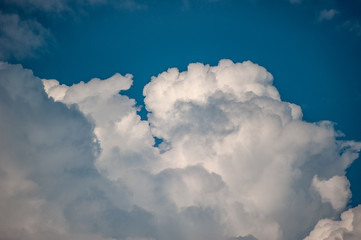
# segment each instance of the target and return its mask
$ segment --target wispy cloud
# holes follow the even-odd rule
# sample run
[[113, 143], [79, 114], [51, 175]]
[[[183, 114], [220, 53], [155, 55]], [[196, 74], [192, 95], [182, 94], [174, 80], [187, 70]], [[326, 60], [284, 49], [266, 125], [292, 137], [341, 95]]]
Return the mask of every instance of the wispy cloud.
[[[38, 19], [51, 19], [51, 21], [61, 18], [63, 14], [68, 13], [75, 15], [86, 10], [87, 7], [92, 7], [102, 5], [110, 5], [117, 9], [136, 10], [143, 10], [148, 7], [143, 3], [139, 3], [134, 0], [124, 0], [120, 1], [106, 0], [92, 0], [84, 1], [80, 0], [76, 1], [62, 0], [31, 0], [27, 1], [23, 0], [6, 0], [2, 3], [9, 7], [5, 8], [8, 12], [0, 11], [0, 59], [5, 60], [12, 57], [16, 59], [21, 59], [35, 55], [37, 50], [42, 47], [46, 47], [47, 41], [48, 43], [51, 38], [52, 29], [45, 27], [43, 22]], [[41, 14], [42, 18], [38, 18], [37, 14]]]
[[290, 3], [294, 4], [298, 4], [302, 2], [302, 0], [289, 0], [290, 2]]
[[357, 36], [361, 36], [361, 25], [359, 20], [348, 20], [342, 24], [342, 27], [347, 30], [351, 32], [356, 34]]
[[337, 10], [333, 9], [325, 9], [321, 11], [318, 18], [320, 22], [321, 21], [325, 21], [333, 19], [339, 12]]
[[8, 14], [0, 12], [0, 29], [1, 33], [0, 38], [0, 59], [5, 59], [13, 55], [16, 58], [22, 58], [29, 55], [33, 55], [35, 52], [35, 50], [44, 45], [50, 36], [49, 30], [48, 30], [35, 20], [30, 19], [28, 20], [21, 19], [20, 15], [14, 14]]

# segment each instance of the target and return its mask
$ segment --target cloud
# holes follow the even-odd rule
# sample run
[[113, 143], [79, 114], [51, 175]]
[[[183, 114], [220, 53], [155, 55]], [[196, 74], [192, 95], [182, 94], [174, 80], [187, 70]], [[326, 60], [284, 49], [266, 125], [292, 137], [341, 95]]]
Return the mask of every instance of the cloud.
[[357, 36], [361, 36], [361, 25], [359, 21], [360, 20], [348, 20], [342, 24], [341, 27], [351, 32], [356, 34]]
[[[49, 95], [57, 101], [60, 101], [69, 105], [76, 104], [82, 112], [94, 122], [95, 126], [94, 132], [102, 147], [102, 153], [96, 163], [101, 171], [107, 172], [107, 177], [114, 180], [119, 178], [125, 174], [122, 170], [129, 171], [129, 168], [142, 166], [146, 168], [150, 161], [154, 160], [159, 149], [152, 147], [155, 143], [148, 124], [146, 121], [141, 121], [140, 117], [137, 113], [136, 102], [126, 96], [118, 95], [119, 91], [129, 89], [132, 83], [132, 75], [127, 75], [124, 77], [119, 74], [116, 74], [110, 78], [102, 81], [99, 79], [93, 79], [87, 83], [81, 82], [70, 87], [64, 85], [60, 85], [56, 80], [43, 80], [45, 89]], [[124, 158], [124, 162], [119, 160]]]
[[[350, 195], [345, 170], [358, 156], [361, 146], [359, 142], [338, 140], [332, 123], [326, 121], [315, 123], [303, 122], [301, 108], [294, 104], [282, 101], [277, 90], [273, 85], [273, 77], [266, 69], [251, 62], [236, 63], [222, 59], [216, 67], [198, 63], [190, 64], [184, 73], [174, 67], [154, 77], [144, 89], [148, 120], [141, 120], [135, 101], [121, 93], [132, 85], [132, 75], [116, 74], [105, 80], [94, 79], [69, 86], [63, 85], [55, 80], [40, 80], [18, 65], [2, 64], [0, 70], [1, 112], [0, 163], [0, 215], [9, 217], [0, 221], [0, 231], [5, 238], [20, 239], [93, 239], [219, 240], [236, 239], [303, 239], [320, 219], [338, 217]], [[159, 147], [155, 147], [154, 136], [163, 140]]]
[[73, 1], [67, 0], [4, 0], [7, 4], [19, 7], [26, 11], [37, 11], [58, 13], [66, 11], [71, 11], [75, 7], [80, 8], [88, 6], [107, 5], [111, 5], [120, 8], [128, 9], [132, 10], [143, 9], [145, 5], [134, 0], [123, 0], [119, 1], [111, 0], [77, 0]]
[[[320, 214], [332, 215], [338, 213], [324, 204], [317, 196], [311, 194], [310, 187], [314, 176], [322, 173], [322, 178], [329, 179], [336, 175], [344, 175], [344, 171], [355, 158], [360, 147], [360, 143], [344, 143], [335, 140], [336, 134], [330, 122], [311, 123], [303, 122], [301, 109], [296, 105], [281, 101], [278, 91], [272, 84], [274, 78], [264, 68], [250, 62], [234, 63], [228, 60], [221, 60], [218, 66], [213, 67], [199, 63], [189, 65], [188, 70], [181, 73], [175, 68], [158, 75], [144, 88], [145, 102], [147, 109], [150, 113], [148, 117], [153, 134], [169, 145], [171, 149], [162, 154], [162, 158], [166, 163], [164, 167], [181, 168], [191, 165], [200, 165], [209, 171], [218, 174], [226, 184], [229, 196], [240, 208], [235, 208], [226, 204], [222, 206], [232, 220], [228, 226], [238, 226], [228, 231], [241, 236], [251, 234], [260, 239], [294, 239], [307, 229], [306, 225], [301, 226], [295, 223], [307, 222], [311, 225]], [[180, 208], [189, 204], [174, 198]], [[347, 148], [348, 154], [340, 154], [340, 149]], [[344, 196], [347, 200], [349, 195]]]
[[327, 180], [319, 180], [317, 176], [317, 174], [313, 179], [312, 184], [319, 193], [321, 197], [323, 202], [329, 202], [335, 210], [337, 210], [344, 209], [347, 203], [347, 202], [351, 195], [350, 189], [350, 184], [346, 177], [342, 176], [334, 176], [331, 178]]
[[4, 60], [13, 58], [18, 59], [23, 59], [29, 57], [33, 57], [40, 49], [46, 49], [49, 40], [54, 40], [52, 36], [53, 29], [46, 28], [48, 22], [53, 22], [64, 17], [74, 16], [79, 16], [91, 7], [102, 5], [109, 5], [116, 9], [137, 10], [142, 10], [148, 8], [145, 4], [132, 0], [112, 1], [114, 0], [79, 0], [75, 1], [63, 0], [7, 0], [3, 1], [3, 8], [0, 12], [0, 59]]
[[359, 206], [348, 210], [342, 213], [340, 220], [323, 219], [319, 221], [308, 237], [303, 240], [332, 240], [336, 239], [345, 240], [356, 240], [361, 238], [361, 204]]
[[143, 234], [152, 231], [151, 221], [152, 215], [144, 210], [129, 203], [126, 196], [127, 191], [120, 186], [115, 186], [100, 175], [94, 165], [95, 161], [100, 149], [94, 135], [94, 125], [90, 122], [74, 107], [68, 108], [63, 104], [52, 101], [45, 93], [40, 79], [33, 76], [32, 72], [24, 69], [19, 65], [10, 65], [6, 63], [0, 63], [0, 113], [1, 117], [0, 128], [1, 135], [0, 142], [0, 211], [2, 218], [0, 218], [0, 239], [32, 239], [36, 240], [49, 239], [121, 239], [127, 237], [147, 237]]
[[36, 49], [37, 49], [45, 44], [46, 39], [50, 37], [49, 31], [45, 28], [38, 22], [35, 20], [27, 20], [21, 19], [20, 15], [14, 14], [7, 14], [0, 12], [0, 33], [1, 31], [0, 40], [0, 58], [5, 59], [13, 55], [16, 58], [23, 58], [29, 55], [33, 55]]
[[69, 1], [67, 0], [50, 0], [46, 1], [42, 0], [10, 0], [5, 0], [4, 2], [8, 4], [17, 6], [31, 11], [37, 10], [44, 11], [50, 11], [59, 12], [63, 11], [68, 8], [68, 5]]
[[334, 9], [325, 9], [321, 11], [318, 18], [320, 22], [321, 21], [324, 21], [333, 19], [338, 13], [338, 11]]
[[302, 0], [290, 0], [290, 3], [294, 4], [298, 4], [302, 2]]

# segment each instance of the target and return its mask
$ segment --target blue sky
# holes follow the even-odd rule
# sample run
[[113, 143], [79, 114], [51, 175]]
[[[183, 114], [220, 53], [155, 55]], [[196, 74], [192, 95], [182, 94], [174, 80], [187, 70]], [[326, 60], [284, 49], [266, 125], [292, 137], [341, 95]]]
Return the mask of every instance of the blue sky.
[[[70, 85], [88, 81], [93, 78], [107, 79], [116, 73], [133, 75], [133, 87], [120, 93], [134, 99], [142, 109], [139, 114], [143, 120], [147, 120], [143, 92], [144, 86], [150, 82], [152, 77], [173, 67], [186, 72], [188, 64], [198, 62], [216, 67], [220, 59], [230, 59], [234, 62], [241, 62], [249, 60], [267, 69], [274, 77], [274, 85], [278, 90], [282, 101], [294, 103], [302, 108], [304, 122], [315, 122], [327, 120], [335, 123], [335, 129], [343, 132], [346, 136], [339, 139], [361, 141], [361, 1], [357, 0], [344, 1], [338, 0], [310, 0], [286, 1], [247, 0], [237, 1], [228, 0], [140, 1], [49, 1], [46, 5], [45, 1], [13, 1], [2, 0], [0, 4], [0, 37], [1, 59], [12, 64], [21, 64], [24, 68], [32, 70], [35, 76], [46, 79], [56, 79], [61, 84]], [[361, 162], [357, 159], [347, 171], [347, 176], [351, 184], [352, 197], [348, 203], [348, 207], [355, 207], [361, 203]], [[18, 16], [18, 21], [8, 16]]]

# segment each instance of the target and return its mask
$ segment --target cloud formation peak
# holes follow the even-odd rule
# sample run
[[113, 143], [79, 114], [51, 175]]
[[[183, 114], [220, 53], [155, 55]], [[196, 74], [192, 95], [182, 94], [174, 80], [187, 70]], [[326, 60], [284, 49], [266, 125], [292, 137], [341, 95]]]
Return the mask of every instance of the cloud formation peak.
[[[343, 211], [350, 196], [349, 184], [344, 171], [358, 156], [361, 146], [359, 142], [339, 140], [332, 123], [327, 121], [312, 123], [303, 121], [301, 108], [294, 104], [282, 101], [277, 89], [273, 85], [273, 76], [264, 68], [251, 62], [236, 63], [222, 59], [216, 67], [198, 63], [190, 64], [184, 73], [174, 67], [154, 77], [144, 89], [145, 102], [149, 119], [141, 121], [135, 101], [119, 92], [131, 88], [132, 75], [122, 76], [118, 74], [104, 80], [97, 79], [68, 86], [59, 84], [57, 80], [43, 80], [44, 90], [39, 79], [20, 67], [3, 63], [1, 67], [2, 115], [8, 120], [1, 122], [2, 135], [0, 172], [7, 172], [2, 177], [1, 213], [8, 212], [13, 220], [3, 221], [1, 231], [16, 239], [26, 235], [30, 239], [45, 239], [49, 234], [60, 239], [177, 239], [181, 240], [260, 239], [303, 239], [320, 219], [336, 217]], [[156, 148], [154, 137], [164, 141]], [[8, 130], [17, 127], [19, 134], [11, 134]], [[38, 219], [30, 226], [26, 219]], [[16, 202], [22, 203], [23, 208], [16, 208]], [[32, 168], [25, 168], [24, 163], [31, 164]], [[317, 224], [313, 232], [324, 225]], [[8, 148], [8, 137], [11, 145], [17, 147]], [[43, 227], [42, 221], [49, 223]]]

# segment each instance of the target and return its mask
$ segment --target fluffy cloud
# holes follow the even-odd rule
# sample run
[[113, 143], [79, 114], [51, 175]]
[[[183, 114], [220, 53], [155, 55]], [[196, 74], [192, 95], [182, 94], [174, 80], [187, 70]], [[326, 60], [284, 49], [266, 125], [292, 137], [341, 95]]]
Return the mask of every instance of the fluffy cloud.
[[129, 203], [126, 189], [111, 183], [100, 175], [94, 165], [96, 158], [100, 151], [99, 144], [95, 141], [94, 126], [75, 107], [67, 108], [63, 103], [56, 103], [46, 95], [41, 80], [33, 76], [31, 71], [22, 69], [19, 65], [0, 64], [0, 130], [1, 134], [0, 143], [0, 217], [0, 239], [32, 239], [36, 240], [49, 239], [122, 239], [128, 237], [146, 237], [146, 233], [152, 231], [152, 215], [144, 210]]
[[137, 113], [134, 100], [118, 94], [122, 90], [126, 90], [130, 88], [132, 81], [132, 75], [127, 75], [124, 77], [119, 74], [116, 74], [110, 78], [103, 81], [99, 79], [93, 79], [87, 83], [82, 82], [69, 87], [64, 85], [60, 85], [56, 80], [43, 80], [45, 90], [54, 100], [63, 102], [69, 106], [75, 104], [95, 125], [94, 132], [102, 148], [102, 152], [97, 160], [96, 164], [101, 172], [106, 172], [105, 174], [109, 179], [116, 180], [122, 177], [133, 168], [137, 169], [141, 168], [150, 169], [155, 162], [158, 149], [153, 147], [155, 142], [148, 125], [147, 121], [141, 121], [140, 117]]
[[361, 206], [355, 207], [357, 208], [350, 209], [342, 213], [340, 221], [328, 219], [323, 219], [319, 221], [308, 237], [303, 240], [333, 240], [337, 239], [342, 240], [354, 240], [361, 239]]
[[[1, 116], [5, 116], [1, 123], [1, 155], [0, 214], [9, 218], [1, 220], [0, 231], [6, 233], [5, 238], [51, 239], [173, 239], [177, 240], [264, 239], [303, 239], [321, 218], [335, 218], [343, 209], [350, 196], [348, 180], [344, 177], [345, 170], [358, 156], [361, 143], [337, 140], [338, 135], [330, 122], [309, 123], [302, 120], [302, 111], [298, 105], [282, 101], [273, 83], [273, 77], [266, 69], [251, 62], [237, 63], [223, 59], [217, 66], [190, 64], [187, 71], [181, 72], [173, 68], [153, 78], [144, 89], [148, 120], [141, 120], [134, 100], [122, 95], [120, 91], [129, 89], [132, 83], [132, 75], [121, 76], [117, 74], [105, 80], [95, 79], [70, 86], [62, 85], [57, 80], [41, 80], [19, 66], [2, 63], [0, 75]], [[164, 141], [156, 148], [154, 137], [160, 138]]]
[[[315, 223], [317, 218], [324, 215], [333, 215], [338, 213], [319, 200], [322, 196], [313, 194], [310, 188], [313, 178], [317, 175], [323, 179], [329, 179], [336, 175], [344, 175], [344, 171], [357, 156], [360, 147], [360, 143], [336, 141], [336, 133], [330, 122], [311, 123], [303, 122], [301, 109], [296, 105], [281, 101], [278, 91], [272, 84], [273, 77], [264, 68], [249, 62], [235, 64], [228, 60], [222, 60], [218, 66], [212, 67], [198, 63], [189, 65], [188, 71], [179, 73], [177, 69], [170, 69], [154, 78], [144, 89], [145, 101], [152, 133], [164, 140], [164, 144], [170, 149], [161, 155], [163, 165], [158, 170], [165, 168], [183, 168], [190, 165], [198, 165], [220, 176], [227, 187], [228, 203], [210, 202], [206, 206], [219, 205], [227, 215], [223, 221], [231, 220], [227, 225], [231, 234], [245, 235], [251, 234], [260, 239], [291, 239], [300, 238], [307, 227]], [[179, 209], [198, 202], [196, 196], [192, 195], [195, 199], [190, 203], [179, 198], [173, 198]], [[336, 200], [332, 200], [337, 208], [350, 198], [346, 189], [341, 204]]]
[[329, 202], [332, 206], [334, 209], [339, 210], [345, 208], [346, 205], [348, 200], [351, 195], [350, 189], [350, 184], [346, 177], [344, 176], [334, 176], [331, 178], [327, 180], [319, 180], [317, 176], [316, 175], [313, 179], [312, 184], [319, 193], [321, 197], [323, 202]]

